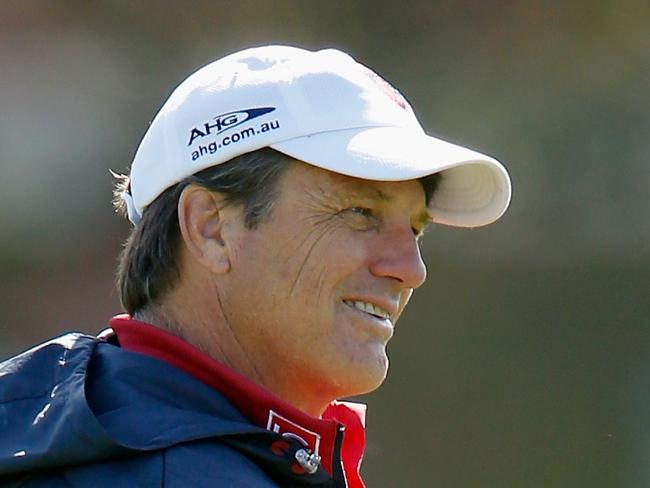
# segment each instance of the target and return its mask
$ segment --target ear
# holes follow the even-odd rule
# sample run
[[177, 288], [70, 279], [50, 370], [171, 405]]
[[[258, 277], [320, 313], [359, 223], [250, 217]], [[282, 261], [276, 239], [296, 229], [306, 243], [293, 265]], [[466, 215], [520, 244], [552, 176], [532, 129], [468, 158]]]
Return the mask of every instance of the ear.
[[219, 195], [197, 185], [188, 185], [182, 192], [178, 202], [178, 215], [180, 231], [186, 247], [192, 257], [215, 274], [226, 274], [230, 269], [230, 260], [227, 247], [222, 237], [223, 223], [223, 200]]

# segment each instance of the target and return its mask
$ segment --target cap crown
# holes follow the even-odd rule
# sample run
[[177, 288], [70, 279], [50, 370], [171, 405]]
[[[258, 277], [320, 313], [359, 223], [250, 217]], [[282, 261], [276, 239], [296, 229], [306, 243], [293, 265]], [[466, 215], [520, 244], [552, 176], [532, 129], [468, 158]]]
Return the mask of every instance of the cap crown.
[[225, 162], [238, 155], [280, 142], [314, 134], [340, 130], [370, 127], [406, 127], [423, 132], [409, 104], [399, 92], [376, 74], [344, 53], [331, 49], [314, 52], [288, 46], [267, 46], [242, 51], [213, 62], [191, 75], [174, 90], [151, 124], [137, 151], [131, 170], [131, 195], [138, 214], [165, 189], [197, 171]]

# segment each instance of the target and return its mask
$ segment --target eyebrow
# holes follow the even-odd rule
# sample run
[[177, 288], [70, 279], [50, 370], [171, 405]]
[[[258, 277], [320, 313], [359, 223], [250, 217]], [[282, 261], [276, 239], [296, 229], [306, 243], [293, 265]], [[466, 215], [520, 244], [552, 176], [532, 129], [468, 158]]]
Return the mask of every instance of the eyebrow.
[[386, 202], [390, 202], [392, 199], [392, 197], [379, 189], [375, 188], [369, 188], [364, 186], [360, 187], [359, 186], [349, 187], [350, 186], [342, 188], [345, 194], [337, 192], [334, 193], [340, 197], [356, 197], [367, 198], [381, 201]]

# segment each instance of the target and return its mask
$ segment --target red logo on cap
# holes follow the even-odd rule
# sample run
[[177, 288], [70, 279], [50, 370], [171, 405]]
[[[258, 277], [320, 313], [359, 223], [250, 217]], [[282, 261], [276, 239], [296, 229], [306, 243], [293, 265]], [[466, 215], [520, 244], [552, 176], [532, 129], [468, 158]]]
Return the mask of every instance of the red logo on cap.
[[309, 449], [313, 453], [318, 455], [321, 435], [320, 435], [297, 424], [271, 410], [270, 409], [267, 424], [267, 429], [279, 434], [284, 437], [298, 440], [301, 444]]
[[408, 106], [406, 99], [402, 96], [400, 92], [389, 83], [381, 77], [375, 73], [369, 70], [369, 75], [373, 80], [382, 90], [388, 97], [404, 110], [407, 110]]

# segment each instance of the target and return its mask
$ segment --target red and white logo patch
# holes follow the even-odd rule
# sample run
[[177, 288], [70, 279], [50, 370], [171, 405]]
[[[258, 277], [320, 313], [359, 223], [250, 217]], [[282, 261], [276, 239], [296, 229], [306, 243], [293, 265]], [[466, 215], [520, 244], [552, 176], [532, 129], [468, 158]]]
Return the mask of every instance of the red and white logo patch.
[[267, 429], [279, 434], [287, 438], [292, 438], [297, 440], [311, 451], [314, 455], [319, 455], [319, 448], [321, 436], [317, 433], [303, 427], [278, 414], [272, 410], [269, 410], [267, 425]]
[[407, 110], [409, 106], [406, 100], [398, 90], [380, 76], [368, 69], [368, 73], [371, 79], [381, 88], [385, 95], [389, 98], [395, 103], [402, 109]]

